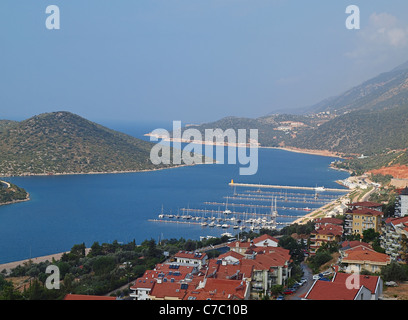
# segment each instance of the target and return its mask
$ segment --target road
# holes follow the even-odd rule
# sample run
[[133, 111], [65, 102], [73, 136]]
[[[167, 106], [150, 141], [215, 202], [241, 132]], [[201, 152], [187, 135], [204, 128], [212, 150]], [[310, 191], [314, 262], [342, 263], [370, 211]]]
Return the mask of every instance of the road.
[[308, 292], [308, 291], [311, 287], [312, 286], [314, 281], [313, 278], [313, 274], [311, 269], [303, 262], [301, 264], [302, 269], [304, 273], [303, 278], [307, 279], [307, 281], [303, 286], [299, 287], [297, 291], [294, 294], [285, 296], [285, 300], [301, 300], [300, 296], [301, 296]]

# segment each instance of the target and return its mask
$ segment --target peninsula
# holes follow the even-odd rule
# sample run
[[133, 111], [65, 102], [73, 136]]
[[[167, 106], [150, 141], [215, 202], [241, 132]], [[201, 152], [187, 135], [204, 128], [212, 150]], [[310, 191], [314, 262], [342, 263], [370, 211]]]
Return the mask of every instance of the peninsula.
[[150, 150], [154, 144], [110, 129], [69, 112], [61, 111], [41, 114], [20, 122], [10, 121], [2, 121], [0, 133], [0, 176], [52, 175], [71, 174], [134, 172], [169, 168], [174, 166], [165, 164], [155, 165], [150, 161]]

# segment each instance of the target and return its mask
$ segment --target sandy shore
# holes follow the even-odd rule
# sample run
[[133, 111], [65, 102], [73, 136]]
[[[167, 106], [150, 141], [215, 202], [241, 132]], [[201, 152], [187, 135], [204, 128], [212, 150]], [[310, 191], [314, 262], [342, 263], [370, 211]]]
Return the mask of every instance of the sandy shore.
[[51, 262], [53, 258], [56, 260], [62, 259], [61, 258], [64, 253], [58, 253], [56, 254], [55, 254], [39, 257], [12, 262], [3, 264], [0, 264], [0, 272], [4, 270], [4, 269], [8, 272], [12, 269], [13, 269], [20, 265], [24, 265], [24, 264], [29, 262], [38, 263], [47, 261], [47, 260]]
[[307, 154], [322, 156], [340, 158], [342, 158], [342, 155], [338, 153], [329, 151], [327, 150], [319, 150], [309, 149], [305, 149], [290, 147], [265, 147], [261, 146], [260, 148], [273, 149], [277, 149], [291, 152]]
[[[61, 259], [61, 258], [64, 253], [68, 253], [71, 251], [67, 251], [67, 252], [58, 253], [39, 257], [28, 259], [2, 264], [0, 264], [0, 272], [4, 270], [4, 269], [8, 272], [12, 269], [13, 269], [20, 265], [23, 265], [30, 262], [30, 261], [35, 264], [37, 264], [43, 262], [48, 261], [52, 262], [53, 259], [57, 261]], [[85, 255], [87, 255], [91, 249], [86, 247], [85, 251]]]

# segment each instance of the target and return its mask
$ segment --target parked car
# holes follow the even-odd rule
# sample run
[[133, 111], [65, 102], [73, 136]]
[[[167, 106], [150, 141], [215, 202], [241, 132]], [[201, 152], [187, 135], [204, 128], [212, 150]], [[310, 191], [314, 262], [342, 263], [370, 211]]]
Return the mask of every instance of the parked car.
[[322, 273], [318, 273], [320, 274], [313, 275], [313, 280], [318, 280], [323, 277], [323, 274]]
[[278, 296], [276, 300], [284, 300], [284, 296], [280, 295], [282, 296]]
[[286, 295], [289, 295], [294, 293], [295, 292], [292, 288], [288, 288], [290, 289], [286, 289], [283, 293]]

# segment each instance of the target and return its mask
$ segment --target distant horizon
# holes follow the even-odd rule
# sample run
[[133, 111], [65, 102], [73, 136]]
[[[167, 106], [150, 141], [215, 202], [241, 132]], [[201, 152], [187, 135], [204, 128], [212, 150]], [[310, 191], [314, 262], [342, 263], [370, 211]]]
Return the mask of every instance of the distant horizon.
[[395, 1], [385, 2], [378, 0], [356, 3], [360, 11], [361, 29], [351, 30], [346, 28], [348, 1], [325, 2], [314, 0], [308, 2], [271, 0], [229, 2], [225, 0], [212, 0], [201, 2], [183, 0], [177, 1], [134, 2], [123, 0], [111, 3], [90, 0], [85, 4], [78, 0], [66, 1], [56, 0], [52, 3], [60, 9], [60, 30], [47, 30], [47, 3], [41, 2], [4, 0], [0, 4], [0, 36], [3, 46], [0, 56], [2, 75], [0, 79], [0, 103], [2, 107], [1, 119], [21, 121], [37, 114], [65, 110], [99, 123], [109, 121], [165, 121], [180, 120], [186, 123], [203, 123], [215, 121], [228, 116], [256, 118], [275, 113], [297, 113], [302, 109], [339, 94], [367, 80], [407, 62], [408, 50], [408, 3]]

